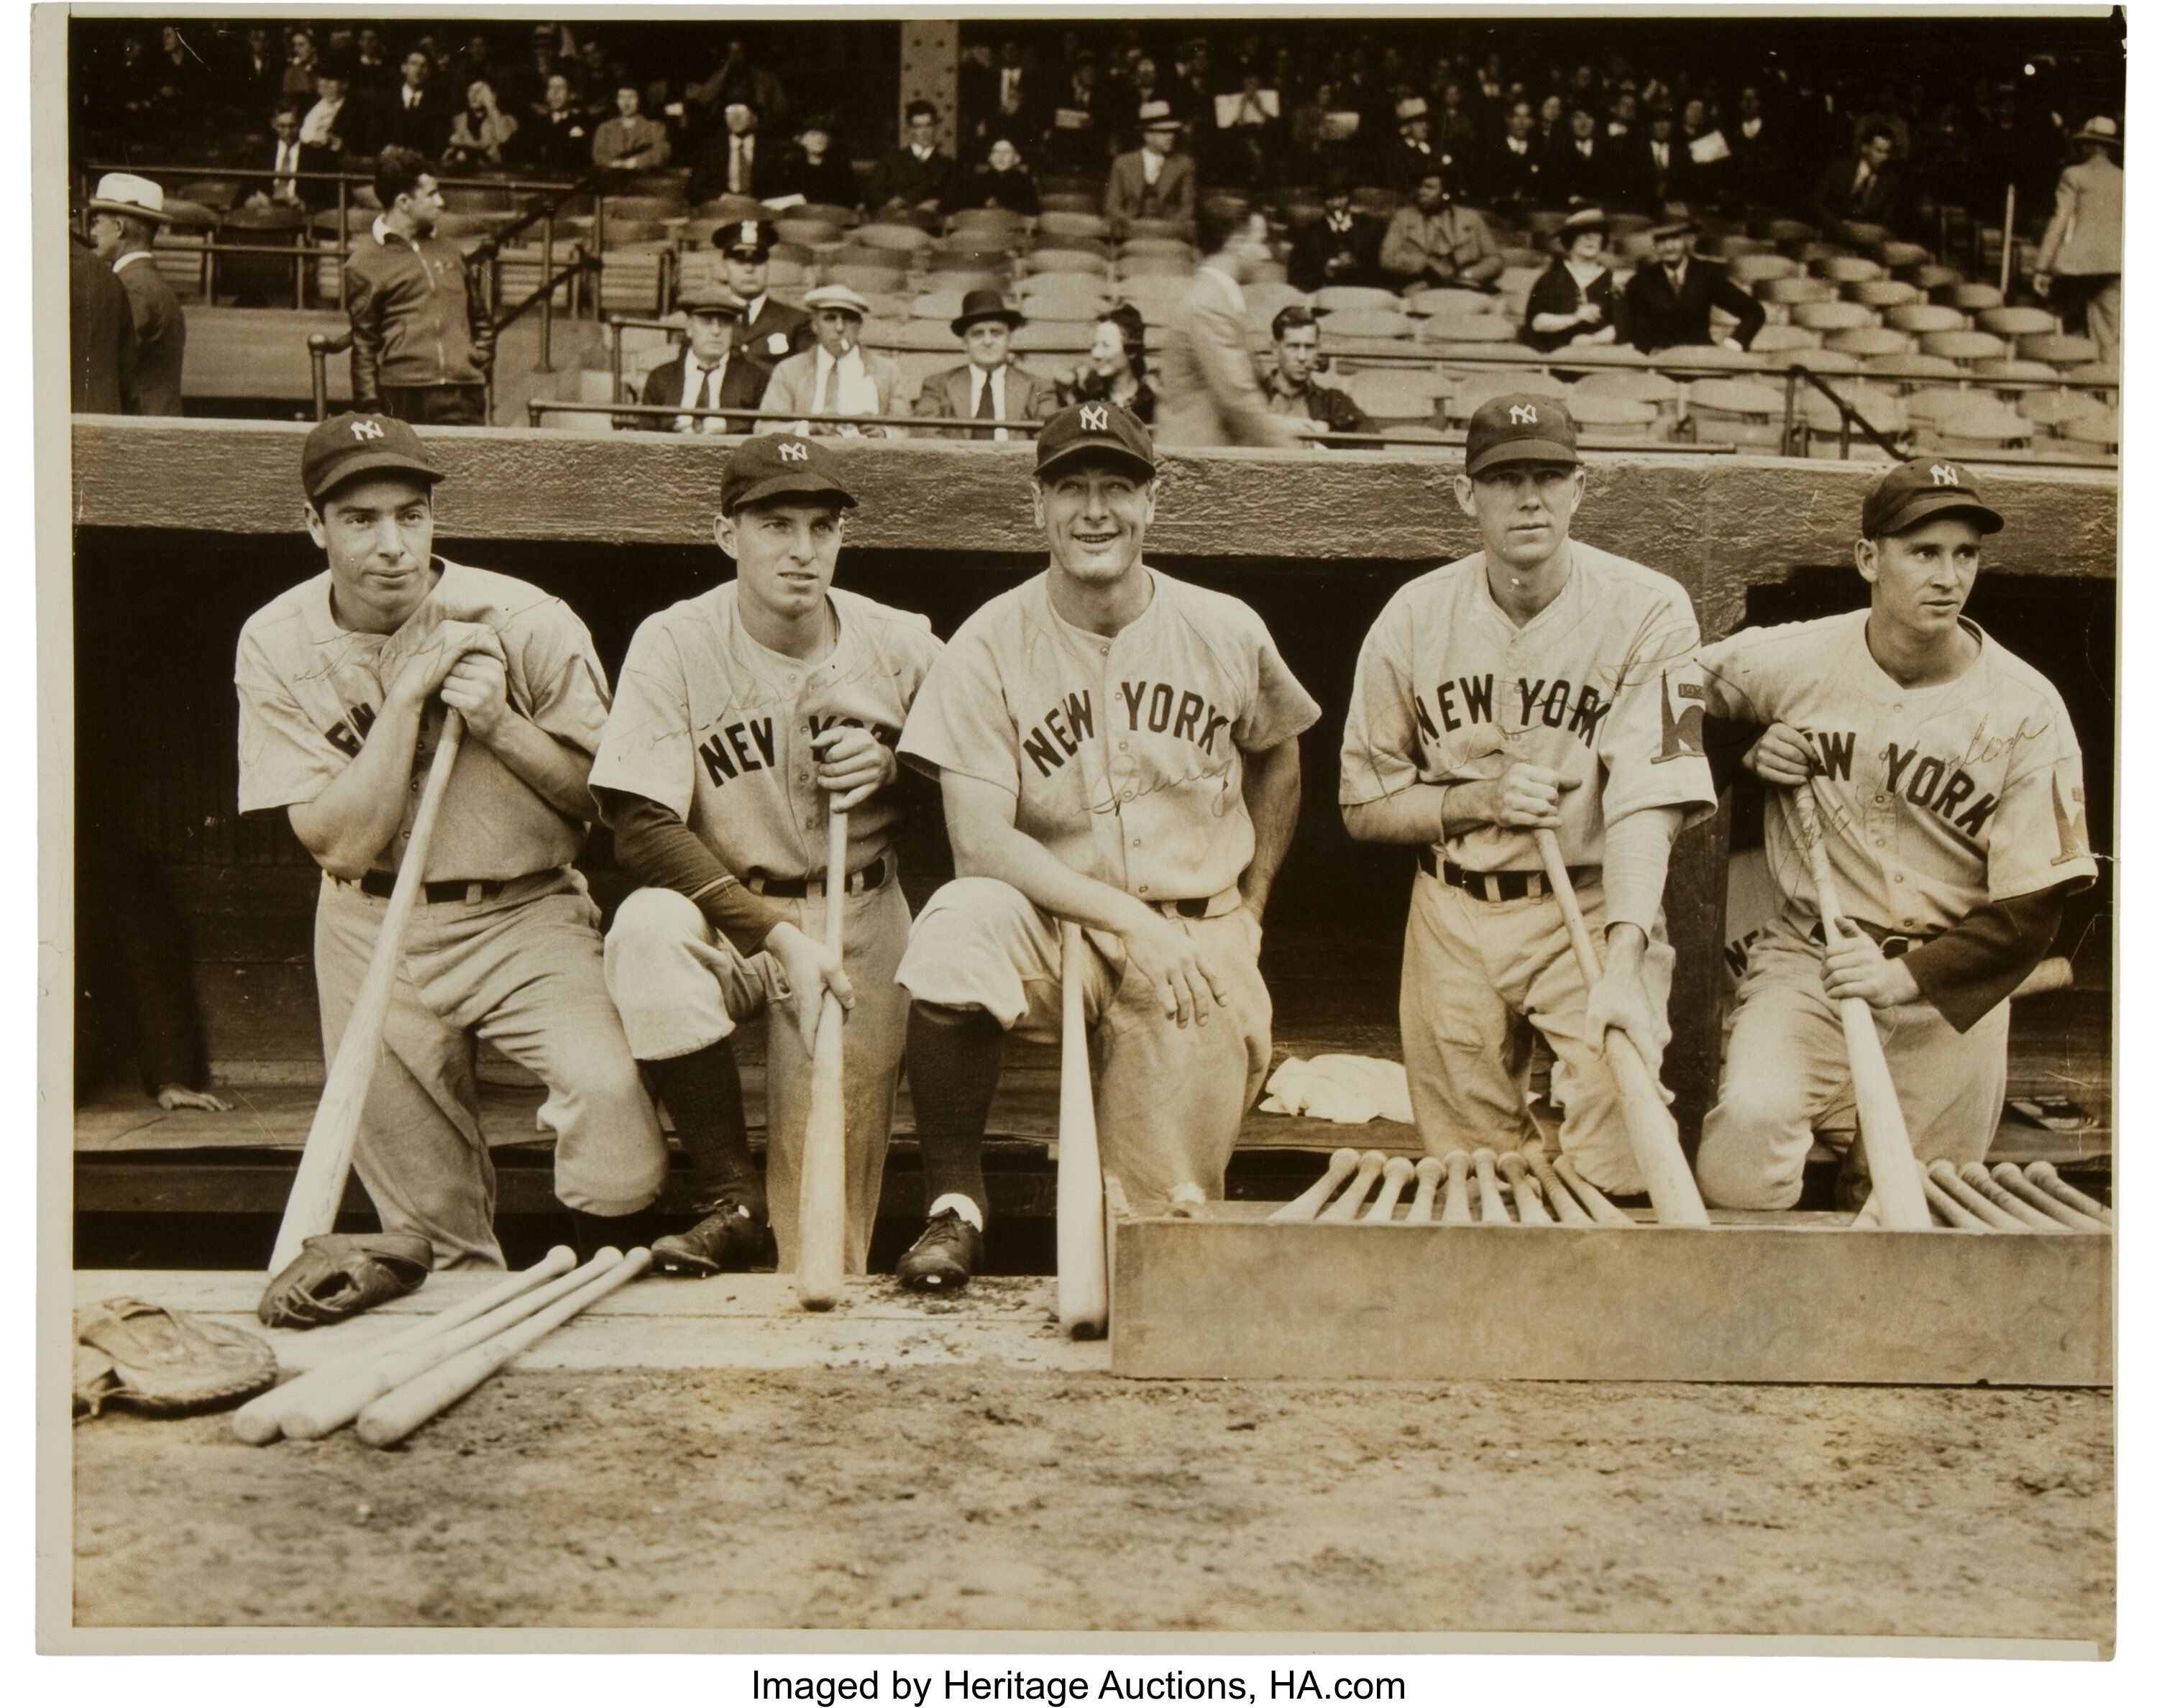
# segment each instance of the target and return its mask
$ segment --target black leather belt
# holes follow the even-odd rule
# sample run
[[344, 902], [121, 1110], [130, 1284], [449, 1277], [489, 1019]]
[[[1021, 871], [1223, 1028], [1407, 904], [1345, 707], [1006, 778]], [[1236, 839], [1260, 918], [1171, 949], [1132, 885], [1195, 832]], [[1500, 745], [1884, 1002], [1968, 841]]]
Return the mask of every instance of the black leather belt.
[[[1899, 958], [1912, 949], [1932, 940], [1932, 935], [1890, 931], [1861, 920], [1852, 919], [1848, 922], [1857, 926], [1876, 942], [1886, 959]], [[1816, 921], [1810, 934], [1813, 940], [1825, 946], [1827, 940], [1823, 923]]]
[[[824, 890], [824, 880], [821, 877], [790, 879], [770, 877], [752, 869], [745, 882], [748, 887], [759, 894], [784, 898], [801, 898]], [[859, 895], [878, 888], [884, 883], [888, 872], [888, 862], [881, 856], [864, 867], [847, 876], [845, 885], [849, 893]]]
[[[425, 882], [422, 887], [423, 899], [429, 903], [461, 903], [474, 904], [497, 898], [507, 884], [523, 881], [513, 880], [442, 880]], [[366, 895], [386, 900], [394, 893], [395, 875], [369, 871], [358, 880], [358, 886]]]
[[[1516, 901], [1548, 894], [1551, 888], [1546, 874], [1540, 871], [1470, 872], [1449, 861], [1440, 862], [1428, 847], [1417, 849], [1417, 862], [1420, 870], [1466, 893], [1490, 903]], [[1600, 867], [1567, 867], [1568, 878], [1576, 886], [1599, 879]]]

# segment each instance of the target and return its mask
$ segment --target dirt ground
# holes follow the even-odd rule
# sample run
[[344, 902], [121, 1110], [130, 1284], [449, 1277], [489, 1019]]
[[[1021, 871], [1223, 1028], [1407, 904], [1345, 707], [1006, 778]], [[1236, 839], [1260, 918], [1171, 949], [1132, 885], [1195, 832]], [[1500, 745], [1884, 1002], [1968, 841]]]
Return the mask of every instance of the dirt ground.
[[390, 1453], [351, 1437], [250, 1449], [217, 1417], [161, 1422], [113, 1415], [75, 1430], [77, 1623], [85, 1625], [615, 1626], [1036, 1629], [1771, 1633], [2113, 1639], [2115, 1511], [2111, 1394], [2102, 1392], [1470, 1383], [1136, 1382], [988, 1365], [940, 1370], [507, 1373]]

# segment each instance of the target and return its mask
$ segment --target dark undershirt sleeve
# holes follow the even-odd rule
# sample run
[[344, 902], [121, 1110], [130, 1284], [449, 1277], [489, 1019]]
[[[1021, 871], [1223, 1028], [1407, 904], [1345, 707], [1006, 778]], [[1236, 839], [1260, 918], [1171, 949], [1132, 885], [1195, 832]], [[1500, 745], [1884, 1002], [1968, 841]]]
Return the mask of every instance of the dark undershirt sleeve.
[[1752, 774], [1743, 768], [1743, 758], [1764, 732], [1766, 725], [1709, 716], [1703, 719], [1702, 742], [1711, 768], [1713, 785], [1718, 794]]
[[613, 833], [617, 857], [643, 886], [675, 890], [697, 903], [708, 922], [745, 957], [759, 953], [770, 929], [788, 916], [741, 883], [704, 842], [673, 811], [641, 795], [602, 788], [595, 790], [603, 819]]
[[1923, 998], [1932, 1003], [1959, 1032], [1965, 1032], [2017, 987], [2049, 950], [2061, 923], [2066, 897], [2076, 886], [2072, 883], [1979, 906], [1951, 929], [1902, 957]]

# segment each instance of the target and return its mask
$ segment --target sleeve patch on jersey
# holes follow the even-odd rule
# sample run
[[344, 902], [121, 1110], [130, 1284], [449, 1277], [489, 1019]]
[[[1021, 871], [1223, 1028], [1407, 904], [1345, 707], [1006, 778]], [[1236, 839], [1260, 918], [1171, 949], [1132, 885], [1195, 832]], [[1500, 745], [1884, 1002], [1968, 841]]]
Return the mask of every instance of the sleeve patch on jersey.
[[[1681, 759], [1705, 757], [1702, 690], [1696, 685], [1683, 682], [1673, 684], [1668, 670], [1661, 673], [1662, 750], [1650, 762], [1658, 764]], [[1679, 708], [1674, 699], [1688, 699], [1693, 702]]]
[[2057, 867], [2090, 859], [2083, 789], [2070, 784], [2063, 773], [2055, 770], [2052, 780], [2053, 802], [2061, 852], [2051, 863]]

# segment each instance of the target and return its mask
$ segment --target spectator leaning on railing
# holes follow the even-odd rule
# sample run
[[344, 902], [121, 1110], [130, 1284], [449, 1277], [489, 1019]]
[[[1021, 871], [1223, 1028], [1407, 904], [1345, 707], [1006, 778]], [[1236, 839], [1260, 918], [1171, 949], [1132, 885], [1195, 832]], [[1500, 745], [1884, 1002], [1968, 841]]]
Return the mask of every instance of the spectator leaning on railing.
[[486, 424], [485, 382], [493, 358], [494, 327], [457, 245], [434, 234], [444, 203], [426, 161], [409, 150], [384, 149], [373, 182], [384, 210], [368, 233], [354, 240], [345, 269], [352, 343], [353, 409], [358, 413], [386, 413], [419, 424]]
[[1310, 307], [1293, 303], [1279, 311], [1270, 323], [1274, 346], [1274, 369], [1260, 382], [1271, 414], [1287, 419], [1292, 430], [1315, 440], [1329, 433], [1372, 433], [1372, 424], [1346, 392], [1317, 379], [1321, 339], [1319, 319]]

